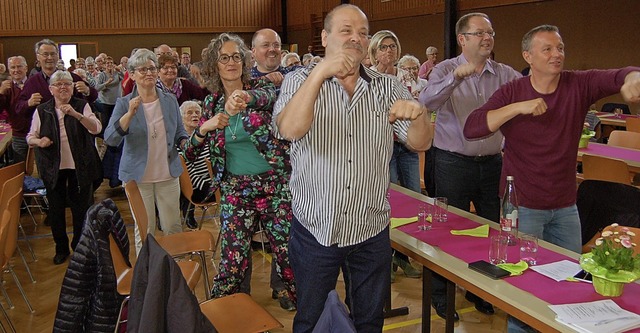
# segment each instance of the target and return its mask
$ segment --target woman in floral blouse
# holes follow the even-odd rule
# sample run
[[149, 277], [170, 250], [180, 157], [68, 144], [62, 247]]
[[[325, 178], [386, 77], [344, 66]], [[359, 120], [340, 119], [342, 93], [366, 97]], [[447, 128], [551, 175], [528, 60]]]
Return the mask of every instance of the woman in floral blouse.
[[213, 296], [218, 297], [238, 292], [249, 262], [251, 237], [261, 221], [264, 225], [277, 263], [277, 271], [286, 285], [289, 298], [295, 301], [295, 288], [293, 275], [288, 258], [288, 237], [292, 218], [291, 195], [288, 185], [290, 176], [289, 143], [275, 138], [271, 134], [272, 107], [276, 99], [275, 87], [266, 81], [249, 79], [249, 72], [245, 64], [246, 45], [237, 35], [223, 33], [211, 41], [205, 54], [203, 75], [208, 78], [207, 87], [213, 93], [204, 100], [204, 111], [198, 127], [187, 144], [185, 152], [187, 159], [194, 160], [203, 148], [209, 150], [214, 172], [211, 191], [215, 191], [219, 186], [221, 193], [221, 205], [222, 251], [219, 273], [214, 279]]

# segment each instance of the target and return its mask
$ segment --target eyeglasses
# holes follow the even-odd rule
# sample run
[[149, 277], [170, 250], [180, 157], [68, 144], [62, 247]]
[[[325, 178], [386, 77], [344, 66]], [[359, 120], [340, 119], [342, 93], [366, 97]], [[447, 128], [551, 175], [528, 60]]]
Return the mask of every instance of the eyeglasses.
[[231, 60], [229, 59], [233, 59], [234, 62], [239, 63], [243, 61], [243, 56], [239, 53], [236, 52], [231, 55], [223, 54], [220, 55], [218, 61], [222, 64], [226, 64]]
[[419, 67], [415, 66], [411, 67], [401, 67], [402, 70], [409, 71], [418, 71], [419, 69]]
[[68, 88], [72, 86], [74, 84], [71, 82], [57, 82], [50, 85], [59, 89], [65, 87], [63, 88]]
[[258, 45], [262, 48], [268, 49], [272, 47], [274, 49], [279, 49], [281, 48], [281, 44], [277, 42], [273, 42], [275, 43], [265, 43]]
[[151, 72], [153, 74], [157, 73], [158, 69], [157, 67], [152, 66], [150, 67], [141, 67], [134, 69], [137, 71], [141, 74], [145, 75], [149, 72]]
[[462, 33], [460, 34], [463, 35], [469, 35], [477, 37], [482, 38], [486, 35], [485, 34], [492, 38], [495, 37], [495, 31], [476, 31], [478, 32], [468, 33], [470, 32]]
[[388, 45], [384, 44], [380, 44], [378, 47], [379, 50], [383, 52], [387, 51], [387, 49], [389, 49], [393, 51], [397, 50], [397, 45], [395, 44], [390, 44]]
[[49, 57], [53, 58], [57, 56], [59, 54], [56, 52], [45, 52], [41, 53], [37, 53], [40, 55], [45, 58], [49, 58]]
[[172, 70], [175, 71], [177, 70], [177, 66], [164, 66], [160, 68], [166, 71]]

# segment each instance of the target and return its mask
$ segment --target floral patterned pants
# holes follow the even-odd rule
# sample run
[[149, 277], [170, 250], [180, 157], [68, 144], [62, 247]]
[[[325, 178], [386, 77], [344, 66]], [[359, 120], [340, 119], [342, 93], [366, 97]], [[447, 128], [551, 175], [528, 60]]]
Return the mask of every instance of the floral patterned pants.
[[257, 230], [258, 223], [263, 222], [276, 262], [276, 271], [282, 279], [289, 293], [289, 297], [295, 302], [295, 284], [293, 274], [288, 257], [288, 242], [292, 218], [291, 203], [291, 195], [288, 185], [288, 178], [274, 171], [270, 171], [259, 175], [235, 175], [227, 174], [221, 183], [221, 256], [218, 275], [214, 279], [214, 285], [212, 291], [212, 297], [220, 297], [238, 292], [249, 263], [251, 237]]

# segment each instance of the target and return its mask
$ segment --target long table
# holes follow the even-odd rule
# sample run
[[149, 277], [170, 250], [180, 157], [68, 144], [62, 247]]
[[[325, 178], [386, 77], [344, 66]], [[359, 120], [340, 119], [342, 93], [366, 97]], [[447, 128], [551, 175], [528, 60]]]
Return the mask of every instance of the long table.
[[607, 125], [621, 127], [626, 127], [626, 119], [631, 117], [633, 118], [637, 118], [637, 115], [633, 115], [623, 114], [617, 115], [612, 113], [604, 112], [597, 112], [596, 115], [599, 118], [602, 125]]
[[[453, 332], [454, 324], [453, 320], [455, 285], [456, 284], [475, 294], [536, 329], [543, 332], [575, 332], [568, 327], [556, 321], [554, 312], [547, 305], [566, 302], [553, 302], [554, 296], [567, 294], [566, 303], [590, 301], [604, 298], [596, 294], [591, 285], [585, 283], [569, 282], [556, 282], [535, 272], [528, 270], [521, 276], [495, 280], [469, 269], [467, 263], [482, 259], [486, 260], [489, 242], [488, 238], [477, 238], [465, 236], [452, 236], [449, 231], [453, 229], [462, 229], [489, 223], [493, 234], [497, 233], [498, 224], [450, 206], [449, 213], [449, 221], [445, 223], [434, 223], [430, 231], [418, 231], [415, 223], [390, 230], [392, 246], [420, 263], [424, 267], [423, 286], [422, 332], [430, 332], [430, 308], [431, 300], [430, 275], [434, 272], [443, 276], [450, 281], [447, 287], [448, 306], [445, 332]], [[416, 216], [417, 206], [421, 203], [433, 204], [433, 199], [407, 190], [393, 184], [390, 193], [392, 217], [407, 217]], [[540, 251], [538, 255], [538, 263], [543, 264], [556, 261], [560, 258], [576, 261], [579, 255], [544, 241], [540, 241]], [[640, 314], [640, 306], [634, 296], [640, 293], [640, 284], [627, 285], [622, 297], [614, 299], [621, 307]], [[517, 247], [509, 247], [509, 262], [517, 262], [519, 253]]]
[[577, 161], [581, 162], [584, 154], [620, 159], [625, 161], [629, 167], [629, 172], [636, 174], [640, 173], [640, 150], [611, 146], [605, 144], [593, 143], [590, 142], [587, 148], [578, 148]]

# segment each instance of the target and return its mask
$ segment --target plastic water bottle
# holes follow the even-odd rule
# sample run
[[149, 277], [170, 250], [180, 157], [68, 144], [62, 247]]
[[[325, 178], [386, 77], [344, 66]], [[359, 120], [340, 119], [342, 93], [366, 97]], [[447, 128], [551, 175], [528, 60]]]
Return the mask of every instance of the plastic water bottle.
[[518, 206], [516, 193], [514, 183], [514, 176], [507, 176], [507, 182], [502, 201], [501, 208], [500, 222], [501, 230], [501, 234], [508, 236], [508, 245], [512, 246], [517, 244], [518, 237]]

